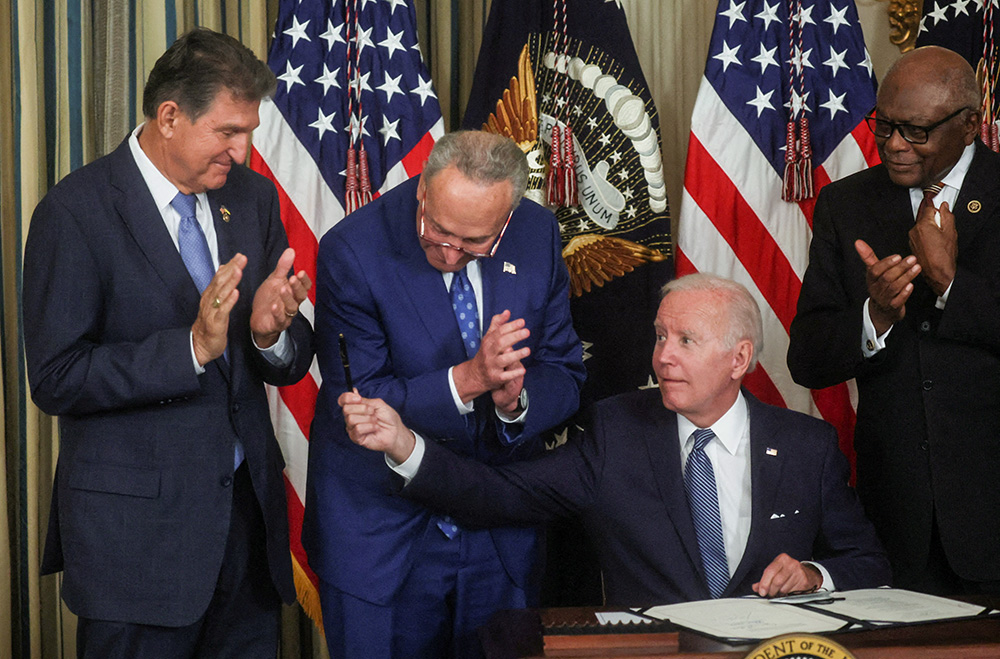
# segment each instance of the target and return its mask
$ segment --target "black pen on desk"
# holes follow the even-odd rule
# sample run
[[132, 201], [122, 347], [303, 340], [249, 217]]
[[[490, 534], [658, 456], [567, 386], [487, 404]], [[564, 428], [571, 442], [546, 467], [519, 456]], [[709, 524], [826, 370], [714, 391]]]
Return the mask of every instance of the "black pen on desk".
[[351, 373], [346, 341], [343, 333], [339, 333], [339, 351], [345, 375], [346, 387], [348, 392], [352, 392], [354, 389]]

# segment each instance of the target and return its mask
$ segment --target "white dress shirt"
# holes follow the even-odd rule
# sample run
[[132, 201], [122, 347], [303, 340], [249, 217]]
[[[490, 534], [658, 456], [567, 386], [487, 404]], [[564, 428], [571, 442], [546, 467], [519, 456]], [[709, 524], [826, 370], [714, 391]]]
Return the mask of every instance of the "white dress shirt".
[[[959, 160], [956, 164], [941, 181], [942, 189], [933, 199], [935, 208], [940, 208], [941, 204], [947, 202], [950, 210], [954, 211], [954, 205], [973, 159], [975, 151], [975, 143], [966, 146]], [[863, 354], [867, 358], [872, 356], [885, 347], [885, 341], [891, 331], [891, 327], [880, 336], [877, 335], [869, 311], [870, 297], [863, 306], [863, 325], [862, 348]], [[923, 190], [919, 187], [913, 187], [909, 189], [912, 210], [915, 220], [919, 206], [923, 199]], [[945, 291], [936, 301], [936, 307], [944, 310], [953, 282], [951, 282]]]
[[[733, 406], [710, 427], [716, 437], [705, 446], [704, 450], [712, 464], [715, 477], [724, 540], [730, 577], [734, 575], [743, 557], [750, 532], [752, 517], [752, 488], [750, 450], [750, 422], [746, 400], [740, 391]], [[685, 468], [687, 459], [694, 447], [693, 433], [699, 427], [678, 413], [677, 420], [681, 468]], [[822, 588], [833, 590], [835, 586], [828, 572], [822, 565], [809, 561], [802, 561], [819, 569], [823, 579]]]

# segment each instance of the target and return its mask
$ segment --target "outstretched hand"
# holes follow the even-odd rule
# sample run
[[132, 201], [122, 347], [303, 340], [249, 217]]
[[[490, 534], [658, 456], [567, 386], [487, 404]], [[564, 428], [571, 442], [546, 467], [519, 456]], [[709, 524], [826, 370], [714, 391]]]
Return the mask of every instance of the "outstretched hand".
[[348, 434], [354, 443], [370, 450], [384, 452], [397, 463], [403, 463], [412, 453], [415, 443], [414, 435], [403, 423], [397, 412], [381, 399], [367, 399], [360, 396], [356, 389], [351, 392], [344, 392], [337, 400], [342, 409]]

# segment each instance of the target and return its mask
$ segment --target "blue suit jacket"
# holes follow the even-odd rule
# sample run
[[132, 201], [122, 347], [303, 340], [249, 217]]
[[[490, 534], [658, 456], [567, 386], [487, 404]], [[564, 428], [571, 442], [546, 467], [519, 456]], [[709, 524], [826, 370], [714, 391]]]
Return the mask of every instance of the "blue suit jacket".
[[[683, 484], [675, 413], [664, 409], [658, 389], [615, 396], [595, 404], [590, 430], [581, 438], [535, 460], [493, 469], [458, 458], [430, 443], [417, 475], [402, 492], [406, 497], [470, 523], [489, 524], [535, 523], [560, 515], [580, 515], [595, 548], [603, 573], [606, 598], [608, 605], [649, 605], [710, 598]], [[888, 560], [848, 483], [848, 464], [838, 449], [835, 430], [823, 421], [761, 403], [744, 391], [749, 406], [752, 507], [751, 529], [743, 557], [724, 596], [748, 595], [768, 564], [782, 551], [799, 560], [814, 559], [827, 568], [838, 589], [873, 587], [890, 582]]]
[[[194, 373], [189, 331], [197, 315], [200, 296], [166, 228], [125, 141], [114, 152], [67, 176], [42, 199], [32, 218], [24, 258], [24, 333], [28, 372], [34, 401], [44, 412], [59, 416], [60, 450], [42, 572], [64, 571], [63, 596], [71, 611], [88, 618], [170, 626], [190, 625], [204, 613], [215, 589], [228, 534], [231, 505], [234, 441], [241, 441], [267, 530], [267, 549], [272, 581], [285, 601], [294, 599], [287, 536], [287, 515], [282, 472], [284, 462], [273, 433], [263, 383], [290, 384], [302, 377], [311, 362], [312, 334], [308, 321], [298, 315], [288, 331], [296, 352], [291, 366], [280, 370], [267, 363], [252, 344], [248, 321], [254, 294], [287, 245], [273, 185], [242, 166], [234, 166], [223, 189], [208, 192], [222, 264], [239, 251], [248, 257], [228, 333], [228, 358], [209, 362], [203, 375]], [[227, 207], [231, 220], [223, 222], [220, 207]]]
[[[413, 178], [356, 212], [328, 232], [320, 243], [317, 272], [317, 355], [323, 380], [311, 433], [303, 539], [311, 567], [326, 581], [350, 594], [381, 605], [389, 601], [410, 569], [412, 550], [432, 523], [429, 510], [391, 495], [392, 485], [382, 456], [356, 446], [348, 438], [337, 399], [346, 386], [336, 340], [340, 332], [347, 337], [354, 383], [364, 397], [381, 397], [398, 411], [407, 424], [428, 439], [488, 463], [500, 463], [533, 455], [543, 447], [539, 434], [569, 417], [576, 409], [584, 372], [581, 346], [573, 330], [569, 310], [568, 276], [560, 254], [559, 229], [552, 214], [526, 199], [519, 205], [495, 256], [481, 261], [484, 300], [480, 311], [486, 328], [492, 316], [509, 308], [513, 318], [524, 318], [532, 336], [523, 343], [531, 348], [524, 384], [530, 395], [528, 417], [511, 447], [497, 440], [497, 420], [489, 394], [475, 400], [476, 413], [462, 417], [453, 402], [447, 379], [448, 368], [467, 360], [442, 274], [429, 264], [417, 238], [417, 178]], [[493, 538], [510, 577], [522, 586], [536, 567], [536, 530], [525, 528], [494, 529]]]

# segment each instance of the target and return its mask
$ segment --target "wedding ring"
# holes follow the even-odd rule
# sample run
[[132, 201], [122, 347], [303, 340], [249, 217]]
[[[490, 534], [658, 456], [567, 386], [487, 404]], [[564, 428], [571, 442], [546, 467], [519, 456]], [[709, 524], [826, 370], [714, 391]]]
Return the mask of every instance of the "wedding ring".
[[286, 309], [284, 312], [287, 318], [293, 318], [297, 315], [297, 311], [296, 313], [289, 313]]
[[219, 308], [221, 304], [221, 300], [217, 297], [212, 301], [212, 307], [217, 309], [218, 308]]

